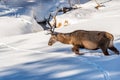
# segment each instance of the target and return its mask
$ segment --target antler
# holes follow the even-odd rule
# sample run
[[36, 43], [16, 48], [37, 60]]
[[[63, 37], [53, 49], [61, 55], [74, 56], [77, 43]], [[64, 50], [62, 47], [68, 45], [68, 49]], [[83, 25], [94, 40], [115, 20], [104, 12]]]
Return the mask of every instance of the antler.
[[[56, 18], [58, 11], [58, 9], [53, 17], [51, 13], [50, 14], [47, 20], [47, 24], [49, 25], [50, 29], [50, 34], [56, 33], [54, 31], [56, 27], [57, 21], [56, 22]], [[50, 19], [53, 18], [54, 20], [54, 24], [52, 26], [50, 23]]]
[[49, 29], [50, 33], [54, 33], [54, 25], [52, 26], [50, 22], [51, 16], [52, 18], [51, 12], [47, 20], [47, 24], [49, 25]]

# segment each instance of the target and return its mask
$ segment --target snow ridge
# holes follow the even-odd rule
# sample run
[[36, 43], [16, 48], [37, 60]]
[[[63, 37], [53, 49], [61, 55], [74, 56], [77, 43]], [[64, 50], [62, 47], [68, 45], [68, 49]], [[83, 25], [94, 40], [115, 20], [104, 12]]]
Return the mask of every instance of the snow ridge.
[[11, 46], [5, 43], [0, 43], [1, 46], [7, 47], [17, 51], [22, 51], [33, 52], [40, 53], [41, 51], [34, 50], [22, 49]]

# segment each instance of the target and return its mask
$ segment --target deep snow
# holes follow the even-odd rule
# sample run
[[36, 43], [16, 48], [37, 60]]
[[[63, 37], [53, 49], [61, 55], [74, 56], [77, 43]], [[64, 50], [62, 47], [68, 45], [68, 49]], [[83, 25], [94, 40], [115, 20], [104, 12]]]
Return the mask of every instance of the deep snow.
[[[0, 18], [0, 31], [1, 35], [0, 42], [0, 80], [119, 80], [120, 72], [120, 62], [119, 64], [120, 56], [115, 54], [109, 50], [110, 56], [104, 56], [101, 50], [92, 50], [80, 49], [80, 52], [85, 54], [84, 55], [78, 56], [74, 54], [71, 50], [72, 45], [68, 45], [62, 44], [58, 42], [52, 46], [48, 46], [47, 44], [50, 37], [50, 35], [46, 35], [48, 31], [41, 31], [36, 33], [32, 33], [28, 31], [32, 30], [32, 28], [24, 27], [30, 25], [33, 19], [25, 14], [24, 19], [22, 18], [18, 18], [14, 17], [6, 16]], [[54, 30], [61, 32], [70, 32], [79, 29], [90, 30], [94, 30], [107, 31], [113, 34], [115, 38], [114, 42], [115, 48], [116, 46], [119, 51], [120, 49], [120, 34], [119, 30], [120, 20], [120, 1], [118, 0], [108, 2], [104, 3], [105, 7], [100, 8], [99, 10], [95, 10], [93, 4], [95, 3], [91, 1], [81, 5], [83, 9], [79, 9], [74, 11], [69, 12], [66, 14], [58, 16], [60, 22], [63, 18], [68, 20], [71, 24], [65, 27], [62, 27]], [[10, 23], [12, 23], [8, 25], [4, 22]], [[6, 26], [8, 27], [1, 27], [2, 25]], [[36, 29], [39, 27], [32, 27]], [[24, 34], [29, 32], [30, 34]], [[14, 32], [14, 36], [13, 34], [12, 32]]]

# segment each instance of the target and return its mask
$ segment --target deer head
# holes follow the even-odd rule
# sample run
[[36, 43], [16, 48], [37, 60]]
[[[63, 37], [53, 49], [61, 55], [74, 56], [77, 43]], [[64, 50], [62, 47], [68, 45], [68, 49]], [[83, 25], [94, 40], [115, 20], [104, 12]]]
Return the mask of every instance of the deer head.
[[[54, 31], [56, 27], [56, 19], [57, 11], [55, 15], [56, 16], [52, 16], [50, 13], [48, 20], [47, 19], [47, 24], [48, 24], [50, 28], [49, 29], [49, 34], [51, 34], [51, 36], [49, 40], [48, 45], [52, 46], [57, 40], [57, 32]], [[50, 19], [53, 18], [54, 20], [54, 24], [52, 26], [50, 23]]]
[[57, 35], [53, 34], [52, 34], [49, 40], [48, 45], [51, 46], [56, 42], [57, 42]]

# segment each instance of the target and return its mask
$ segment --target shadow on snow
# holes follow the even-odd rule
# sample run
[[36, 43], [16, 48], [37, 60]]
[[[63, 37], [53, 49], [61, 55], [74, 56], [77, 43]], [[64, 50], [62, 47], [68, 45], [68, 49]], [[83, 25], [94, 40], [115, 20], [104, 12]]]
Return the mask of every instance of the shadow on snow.
[[[94, 66], [87, 64], [74, 57], [75, 58], [71, 57], [63, 58], [59, 58], [59, 55], [57, 58], [53, 57], [41, 60], [30, 62], [14, 66], [6, 70], [2, 71], [0, 71], [1, 75], [2, 73], [5, 75], [0, 76], [0, 80], [75, 80], [73, 79], [82, 80], [104, 80], [103, 77], [103, 75], [98, 71], [97, 70]], [[8, 73], [9, 74], [4, 74], [4, 73]]]

